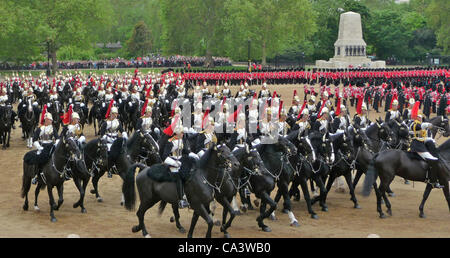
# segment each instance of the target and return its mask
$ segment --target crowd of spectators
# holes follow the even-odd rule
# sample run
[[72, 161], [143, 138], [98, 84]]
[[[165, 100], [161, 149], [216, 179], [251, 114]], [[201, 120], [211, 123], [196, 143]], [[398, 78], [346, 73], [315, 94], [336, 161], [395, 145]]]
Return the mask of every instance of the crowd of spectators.
[[[57, 61], [58, 69], [101, 69], [110, 68], [114, 69], [121, 68], [146, 68], [169, 67], [197, 67], [204, 66], [207, 57], [197, 57], [183, 56], [179, 55], [166, 57], [158, 55], [151, 55], [153, 56], [140, 57], [128, 60], [119, 57], [113, 59], [103, 60], [73, 61]], [[0, 63], [0, 70], [45, 70], [49, 67], [47, 62], [34, 62], [30, 64], [18, 65], [11, 63]], [[231, 66], [232, 64], [230, 59], [222, 57], [213, 57], [215, 67], [216, 66]]]

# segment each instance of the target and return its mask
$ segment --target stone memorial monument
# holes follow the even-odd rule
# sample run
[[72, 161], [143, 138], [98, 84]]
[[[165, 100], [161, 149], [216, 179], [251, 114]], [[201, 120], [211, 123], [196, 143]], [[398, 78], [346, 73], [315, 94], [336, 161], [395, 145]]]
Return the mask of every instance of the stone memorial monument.
[[334, 45], [335, 47], [335, 54], [333, 59], [332, 57], [329, 61], [321, 60], [316, 60], [316, 68], [356, 68], [360, 67], [369, 68], [385, 68], [385, 61], [378, 61], [372, 62], [366, 55], [366, 44], [362, 36], [362, 31], [361, 18], [360, 14], [353, 12], [347, 12], [340, 15], [339, 31], [338, 38]]

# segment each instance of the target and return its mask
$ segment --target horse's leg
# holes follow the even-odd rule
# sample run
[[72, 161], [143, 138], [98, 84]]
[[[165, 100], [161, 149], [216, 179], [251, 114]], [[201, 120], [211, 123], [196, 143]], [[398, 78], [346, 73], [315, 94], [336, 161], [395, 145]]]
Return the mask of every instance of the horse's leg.
[[103, 202], [103, 200], [101, 196], [99, 195], [98, 188], [98, 184], [100, 177], [106, 172], [104, 171], [97, 171], [99, 172], [95, 173], [93, 179], [92, 177], [92, 182], [94, 189], [92, 190], [91, 191], [92, 194], [95, 194], [98, 202]]
[[54, 209], [55, 211], [57, 206], [54, 200], [53, 193], [52, 194], [53, 186], [51, 185], [47, 185], [47, 189], [49, 197], [50, 212], [51, 222], [56, 222], [57, 220], [54, 215]]
[[450, 197], [449, 188], [449, 184], [450, 183], [446, 182], [442, 185], [444, 185], [443, 192], [448, 204], [449, 210], [450, 212]]
[[359, 181], [359, 180], [363, 173], [360, 169], [357, 169], [355, 177], [353, 181], [353, 188], [355, 189], [357, 184]]
[[[27, 211], [29, 206], [28, 205], [28, 193], [31, 187], [31, 184], [32, 178], [26, 174], [28, 174], [28, 171], [25, 171], [27, 168], [26, 169], [24, 165], [24, 172], [22, 180], [22, 198], [26, 198], [25, 199], [23, 207], [23, 210]], [[28, 169], [30, 169], [29, 166]]]
[[387, 208], [387, 212], [391, 217], [392, 215], [391, 205], [386, 195], [386, 192], [389, 186], [393, 179], [392, 177], [392, 179], [385, 181], [386, 180], [381, 180], [380, 187], [379, 186], [381, 194], [385, 202], [385, 204]]
[[194, 229], [199, 217], [199, 216], [195, 210], [194, 211], [193, 216], [191, 222], [190, 228], [187, 236], [188, 238], [192, 238], [193, 236]]
[[[322, 198], [324, 198], [324, 204], [326, 201], [327, 195], [331, 188], [336, 178], [336, 175], [333, 171], [332, 174], [331, 172], [327, 181], [326, 190], [323, 195], [322, 195], [322, 191], [320, 196], [313, 197], [312, 204], [314, 204], [318, 201], [320, 201], [322, 203]], [[320, 205], [322, 206], [322, 204]]]
[[84, 207], [83, 203], [85, 192], [85, 187], [87, 183], [88, 182], [83, 181], [83, 187], [81, 184], [81, 179], [77, 178], [75, 179], [74, 177], [74, 182], [80, 194], [80, 198], [79, 198], [78, 202], [77, 202], [73, 204], [73, 208], [81, 207], [81, 211], [82, 213], [86, 213], [86, 209]]
[[426, 184], [426, 188], [423, 195], [423, 199], [419, 207], [419, 211], [420, 211], [419, 217], [423, 218], [427, 218], [426, 217], [424, 213], [423, 210], [426, 200], [427, 200], [432, 189], [432, 188], [431, 184]]
[[354, 203], [354, 208], [359, 209], [360, 209], [360, 207], [356, 198], [355, 193], [351, 179], [351, 172], [349, 169], [348, 172], [344, 174], [345, 179], [349, 188], [350, 193], [351, 197], [351, 199]]
[[306, 202], [308, 211], [311, 216], [311, 218], [315, 219], [319, 219], [318, 218], [317, 214], [313, 211], [312, 206], [309, 189], [308, 190], [307, 180], [303, 175], [300, 179], [300, 185], [302, 189], [303, 195], [304, 193], [304, 198]]
[[134, 233], [138, 232], [142, 229], [142, 233], [145, 238], [149, 238], [151, 237], [146, 228], [144, 222], [144, 218], [146, 211], [159, 201], [160, 200], [145, 199], [147, 200], [141, 200], [138, 210], [136, 213], [137, 217], [138, 217], [139, 225], [132, 227], [132, 232]]
[[299, 225], [298, 221], [292, 211], [291, 202], [289, 195], [289, 182], [286, 181], [282, 183], [282, 188], [281, 188], [283, 196], [284, 201], [283, 205], [284, 207], [283, 212], [285, 212], [286, 211], [290, 219], [290, 225], [296, 227], [300, 226]]
[[38, 180], [38, 183], [35, 190], [35, 195], [34, 210], [36, 211], [40, 211], [40, 208], [38, 206], [38, 198], [40, 191], [42, 187], [42, 183]]
[[294, 201], [300, 201], [300, 192], [298, 186], [299, 186], [298, 177], [299, 176], [294, 176], [294, 180], [292, 182], [290, 190], [289, 188], [289, 193], [290, 199], [293, 195], [294, 197]]
[[181, 224], [179, 220], [180, 216], [178, 206], [178, 204], [172, 204], [172, 208], [174, 215], [177, 229], [178, 229], [180, 233], [186, 233], [186, 231], [182, 225]]
[[58, 197], [59, 197], [58, 202], [57, 208], [54, 210], [59, 210], [59, 209], [63, 203], [64, 202], [63, 195], [63, 191], [64, 185], [63, 187], [63, 182], [57, 187]]
[[[263, 223], [263, 220], [271, 215], [274, 210], [276, 210], [277, 204], [271, 199], [269, 194], [267, 192], [263, 192], [261, 195], [261, 199], [260, 216], [256, 219], [258, 223], [258, 226], [265, 232], [271, 232], [271, 229]], [[269, 210], [265, 211], [266, 204], [269, 204], [270, 207]]]
[[327, 191], [322, 180], [320, 176], [317, 175], [315, 178], [315, 181], [320, 190], [320, 197], [319, 195], [320, 201], [320, 206], [322, 207], [322, 211], [326, 212], [328, 211], [328, 207], [325, 202], [326, 202]]
[[[220, 230], [224, 233], [225, 238], [230, 238], [230, 236], [227, 230], [231, 225], [234, 218], [235, 218], [236, 214], [233, 208], [228, 199], [224, 196], [219, 202], [223, 207], [223, 216], [222, 225]], [[230, 219], [226, 222], [227, 213], [229, 212], [230, 214]]]
[[377, 211], [379, 214], [380, 218], [386, 218], [386, 216], [383, 212], [381, 206], [381, 200], [382, 196], [381, 192], [377, 186], [375, 182], [373, 185], [373, 189], [374, 188], [377, 199]]

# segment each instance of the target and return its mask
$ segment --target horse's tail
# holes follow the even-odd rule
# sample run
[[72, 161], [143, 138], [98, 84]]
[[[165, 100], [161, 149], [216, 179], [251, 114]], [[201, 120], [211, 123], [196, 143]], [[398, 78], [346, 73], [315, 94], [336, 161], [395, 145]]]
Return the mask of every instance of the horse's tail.
[[375, 159], [377, 158], [378, 154], [379, 153], [375, 154], [373, 158], [370, 162], [365, 176], [362, 193], [363, 196], [367, 197], [370, 195], [372, 187], [378, 175], [374, 165], [375, 163]]
[[167, 204], [168, 203], [163, 200], [161, 200], [160, 203], [158, 210], [158, 215], [161, 216]]
[[125, 208], [130, 211], [134, 209], [136, 200], [135, 179], [135, 173], [139, 171], [144, 165], [138, 163], [133, 165], [128, 169], [126, 176], [125, 174], [125, 176], [122, 188], [123, 196], [124, 194], [125, 204]]
[[29, 191], [31, 187], [31, 182], [32, 178], [29, 176], [29, 172], [28, 171], [30, 168], [30, 166], [24, 162], [23, 164], [23, 168], [22, 185], [21, 194], [21, 198], [25, 198], [26, 195]]

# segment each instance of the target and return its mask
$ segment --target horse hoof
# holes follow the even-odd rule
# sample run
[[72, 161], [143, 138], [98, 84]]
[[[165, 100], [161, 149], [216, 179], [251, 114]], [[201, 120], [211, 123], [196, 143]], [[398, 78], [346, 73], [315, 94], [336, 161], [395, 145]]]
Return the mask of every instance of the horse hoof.
[[424, 213], [420, 213], [419, 217], [425, 219], [426, 217], [426, 215]]
[[282, 213], [287, 214], [289, 213], [289, 210], [288, 209], [284, 209], [283, 208]]
[[103, 199], [100, 197], [98, 197], [97, 200], [97, 202], [101, 202], [99, 203], [103, 202]]
[[220, 220], [216, 220], [214, 223], [215, 226], [221, 226], [221, 221]]
[[392, 210], [388, 209], [387, 212], [391, 217], [392, 215]]
[[262, 226], [262, 231], [265, 232], [271, 232], [272, 231], [270, 227], [266, 226], [264, 226], [263, 228]]
[[171, 217], [170, 218], [170, 223], [173, 223], [175, 220], [173, 216]]
[[82, 212], [83, 214], [87, 213], [87, 210], [84, 208], [82, 208], [81, 210], [81, 214]]
[[276, 216], [272, 215], [270, 215], [270, 219], [273, 221], [276, 221], [277, 220]]
[[241, 208], [242, 212], [246, 213], [247, 211], [247, 207], [246, 206], [242, 206]]
[[354, 207], [356, 209], [361, 209], [360, 205], [359, 204], [355, 204]]
[[395, 193], [392, 192], [387, 194], [389, 195], [387, 196], [391, 197], [395, 197], [396, 196]]
[[139, 226], [133, 226], [132, 228], [132, 232], [135, 233], [139, 232], [140, 230]]
[[23, 209], [24, 211], [28, 211], [28, 205], [23, 205]]
[[322, 211], [324, 212], [328, 212], [328, 208], [326, 207], [322, 207]]
[[34, 210], [36, 211], [40, 211], [40, 208], [38, 206], [34, 206]]
[[294, 222], [290, 224], [290, 226], [295, 227], [299, 227], [300, 226], [298, 222], [296, 221], [294, 221]]
[[121, 201], [120, 204], [120, 206], [123, 206], [124, 204], [125, 203]]
[[229, 233], [225, 233], [227, 234], [224, 234], [224, 238], [228, 238], [227, 239], [231, 238], [230, 234]]
[[235, 216], [241, 216], [242, 214], [243, 213], [239, 210], [236, 210], [235, 212], [234, 210]]
[[380, 214], [380, 218], [383, 219], [388, 217], [383, 213], [384, 214]]
[[147, 234], [143, 237], [146, 238], [151, 238], [150, 234]]
[[178, 228], [178, 231], [183, 234], [187, 233], [186, 232], [186, 231], [183, 227], [179, 227], [181, 228]]
[[55, 218], [51, 218], [51, 222], [57, 222], [57, 219]]
[[312, 214], [311, 217], [313, 219], [318, 219], [319, 218], [317, 214]]

